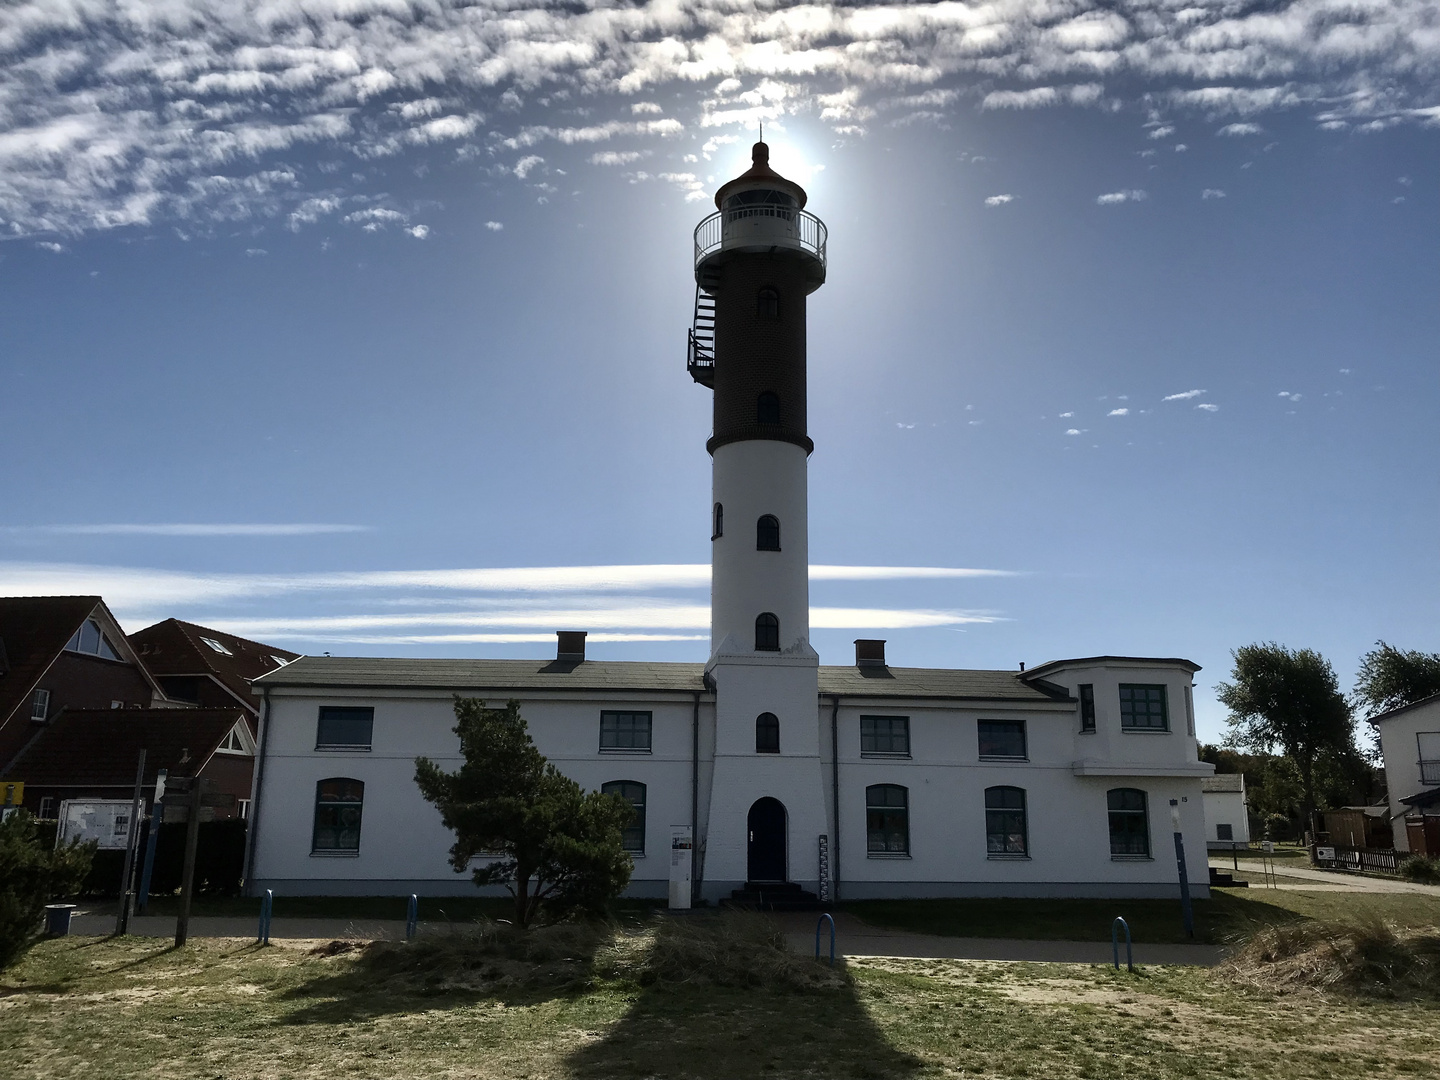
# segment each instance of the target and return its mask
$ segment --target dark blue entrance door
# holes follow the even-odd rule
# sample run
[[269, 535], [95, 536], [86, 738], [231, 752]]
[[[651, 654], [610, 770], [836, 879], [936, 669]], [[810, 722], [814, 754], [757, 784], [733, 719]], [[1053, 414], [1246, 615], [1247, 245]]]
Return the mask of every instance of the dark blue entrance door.
[[787, 876], [787, 814], [784, 805], [772, 796], [758, 799], [751, 807], [748, 816], [748, 839], [747, 880], [754, 882], [784, 882]]

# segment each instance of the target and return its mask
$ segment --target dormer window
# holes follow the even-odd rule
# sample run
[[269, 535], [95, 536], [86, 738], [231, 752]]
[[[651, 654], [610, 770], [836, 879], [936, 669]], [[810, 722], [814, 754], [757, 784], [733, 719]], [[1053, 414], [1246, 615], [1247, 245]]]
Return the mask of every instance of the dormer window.
[[233, 654], [224, 644], [217, 640], [212, 638], [202, 636], [200, 640], [214, 651], [220, 654], [229, 656]]
[[116, 651], [101, 630], [97, 621], [93, 619], [88, 619], [74, 634], [64, 648], [69, 651], [118, 661], [120, 659]]

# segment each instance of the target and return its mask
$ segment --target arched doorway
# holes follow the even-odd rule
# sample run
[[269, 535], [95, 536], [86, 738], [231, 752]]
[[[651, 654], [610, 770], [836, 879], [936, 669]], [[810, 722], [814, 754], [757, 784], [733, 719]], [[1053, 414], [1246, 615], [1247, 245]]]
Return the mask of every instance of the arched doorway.
[[747, 880], [753, 882], [784, 882], [787, 878], [787, 813], [783, 804], [775, 798], [765, 796], [754, 803], [748, 812]]

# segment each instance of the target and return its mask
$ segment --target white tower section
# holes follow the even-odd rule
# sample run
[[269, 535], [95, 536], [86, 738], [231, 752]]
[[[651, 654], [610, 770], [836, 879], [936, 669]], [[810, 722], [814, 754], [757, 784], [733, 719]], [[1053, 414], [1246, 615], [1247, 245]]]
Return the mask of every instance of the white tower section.
[[715, 390], [714, 432], [707, 445], [713, 461], [711, 657], [707, 669], [716, 691], [715, 761], [708, 818], [701, 837], [705, 894], [715, 899], [747, 882], [816, 888], [819, 836], [829, 834], [820, 758], [817, 655], [809, 644], [807, 461], [813, 445], [806, 432], [806, 297], [824, 282], [826, 228], [804, 209], [805, 191], [769, 169], [766, 144], [756, 143], [752, 168], [716, 193], [717, 212], [701, 222], [695, 233], [696, 324], [691, 336], [690, 371], [697, 381]]

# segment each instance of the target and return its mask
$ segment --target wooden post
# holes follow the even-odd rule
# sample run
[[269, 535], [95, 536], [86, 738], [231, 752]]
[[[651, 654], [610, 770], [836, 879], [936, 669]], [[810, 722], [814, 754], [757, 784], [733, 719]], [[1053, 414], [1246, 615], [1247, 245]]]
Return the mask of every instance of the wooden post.
[[131, 883], [139, 834], [139, 823], [142, 789], [147, 751], [142, 748], [139, 754], [126, 849], [120, 886], [120, 904], [115, 931], [116, 936], [127, 934], [132, 894]]
[[182, 877], [181, 905], [176, 927], [175, 946], [180, 947], [186, 944], [193, 892], [194, 875], [200, 818], [202, 784], [198, 777], [189, 780], [185, 803], [188, 815]]

